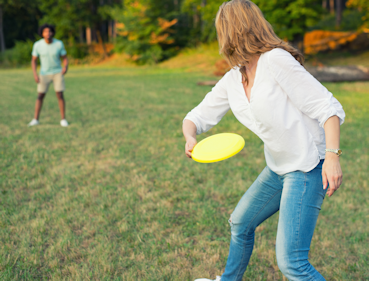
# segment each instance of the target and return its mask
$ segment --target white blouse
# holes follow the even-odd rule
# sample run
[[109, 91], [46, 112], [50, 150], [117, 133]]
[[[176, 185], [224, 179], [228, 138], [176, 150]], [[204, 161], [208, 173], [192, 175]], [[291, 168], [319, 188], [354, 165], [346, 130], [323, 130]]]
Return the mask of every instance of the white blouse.
[[290, 172], [299, 170], [305, 172], [312, 170], [318, 164], [320, 160], [325, 158], [325, 138], [324, 125], [327, 119], [335, 115], [339, 117], [341, 125], [344, 121], [345, 113], [341, 105], [335, 97], [319, 82], [288, 52], [278, 47], [261, 55], [258, 60], [254, 82], [251, 92], [250, 103], [247, 98], [242, 83], [242, 76], [238, 69], [232, 69], [225, 75], [205, 97], [201, 103], [186, 115], [185, 119], [192, 121], [196, 126], [198, 135], [207, 131], [219, 122], [230, 108], [236, 118], [245, 126], [261, 138], [264, 143], [266, 163], [271, 170], [280, 175]]

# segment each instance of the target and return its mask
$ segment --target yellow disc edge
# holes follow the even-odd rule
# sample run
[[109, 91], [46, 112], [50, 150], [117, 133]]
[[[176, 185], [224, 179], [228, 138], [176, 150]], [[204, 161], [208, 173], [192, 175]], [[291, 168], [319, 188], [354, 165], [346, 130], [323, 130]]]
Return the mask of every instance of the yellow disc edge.
[[[240, 148], [233, 153], [225, 157], [220, 158], [216, 160], [205, 160], [197, 159], [197, 158], [192, 156], [192, 159], [197, 162], [200, 163], [213, 163], [222, 161], [234, 156], [235, 155], [239, 153], [244, 147], [245, 145], [245, 141], [243, 137], [239, 135], [238, 135], [242, 141], [242, 144]], [[236, 133], [235, 135], [237, 135]]]

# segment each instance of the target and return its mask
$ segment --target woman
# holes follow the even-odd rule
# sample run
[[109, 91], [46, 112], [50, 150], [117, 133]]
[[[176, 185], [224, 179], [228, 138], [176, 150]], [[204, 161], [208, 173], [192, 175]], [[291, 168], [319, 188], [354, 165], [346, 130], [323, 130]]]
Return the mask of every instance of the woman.
[[320, 209], [326, 193], [330, 196], [338, 189], [342, 182], [342, 175], [339, 159], [341, 152], [339, 148], [340, 126], [344, 120], [345, 114], [340, 104], [329, 91], [303, 68], [303, 57], [297, 50], [278, 38], [258, 7], [249, 0], [234, 0], [225, 3], [220, 7], [216, 19], [216, 25], [220, 50], [233, 68], [224, 76], [198, 106], [188, 113], [183, 123], [183, 133], [186, 140], [185, 153], [191, 159], [191, 152], [196, 143], [196, 135], [207, 131], [219, 122], [230, 108], [238, 120], [263, 140], [267, 166], [243, 196], [236, 207], [229, 220], [231, 228], [231, 238], [229, 254], [225, 270], [222, 276], [215, 279], [220, 281], [241, 280], [249, 261], [253, 248], [255, 227], [280, 210], [276, 242], [276, 252], [278, 265], [283, 274], [290, 280], [325, 280], [321, 274], [308, 262], [308, 255], [311, 241]]

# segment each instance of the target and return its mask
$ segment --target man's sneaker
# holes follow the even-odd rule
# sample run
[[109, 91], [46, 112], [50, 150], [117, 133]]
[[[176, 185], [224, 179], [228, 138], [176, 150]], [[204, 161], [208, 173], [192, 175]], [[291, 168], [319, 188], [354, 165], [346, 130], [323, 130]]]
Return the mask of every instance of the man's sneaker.
[[221, 277], [219, 276], [217, 276], [215, 280], [205, 278], [195, 279], [195, 281], [221, 281]]
[[32, 121], [27, 125], [30, 126], [35, 126], [40, 124], [38, 120], [36, 119], [32, 119]]
[[60, 125], [63, 127], [67, 127], [69, 125], [66, 119], [62, 119], [60, 122]]

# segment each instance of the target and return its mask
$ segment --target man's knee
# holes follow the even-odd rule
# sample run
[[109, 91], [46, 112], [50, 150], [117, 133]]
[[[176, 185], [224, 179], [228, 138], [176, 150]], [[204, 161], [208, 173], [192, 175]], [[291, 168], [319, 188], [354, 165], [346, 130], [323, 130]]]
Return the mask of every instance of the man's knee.
[[56, 95], [58, 99], [63, 100], [64, 99], [63, 94], [63, 92], [56, 92]]
[[37, 99], [41, 101], [44, 99], [45, 95], [45, 93], [39, 93]]

